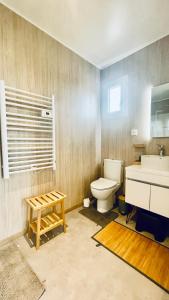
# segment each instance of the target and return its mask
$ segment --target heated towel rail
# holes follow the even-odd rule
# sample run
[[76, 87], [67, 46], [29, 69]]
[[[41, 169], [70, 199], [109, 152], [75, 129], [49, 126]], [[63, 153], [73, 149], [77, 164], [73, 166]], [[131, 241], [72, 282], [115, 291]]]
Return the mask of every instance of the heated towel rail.
[[1, 79], [0, 84], [1, 129], [2, 154], [3, 166], [3, 177], [8, 179], [11, 174], [51, 168], [56, 169], [55, 129], [55, 100], [54, 96], [48, 97], [22, 90], [7, 86]]

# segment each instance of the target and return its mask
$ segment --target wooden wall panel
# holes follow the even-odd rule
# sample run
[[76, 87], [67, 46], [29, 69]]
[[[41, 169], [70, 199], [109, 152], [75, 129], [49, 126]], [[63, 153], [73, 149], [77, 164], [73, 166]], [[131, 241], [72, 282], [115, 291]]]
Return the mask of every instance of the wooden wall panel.
[[11, 11], [0, 3], [0, 79], [4, 79], [8, 85], [46, 95], [50, 95], [54, 93], [56, 97], [56, 157], [57, 167], [55, 172], [48, 170], [14, 175], [8, 180], [4, 180], [1, 175], [0, 182], [0, 240], [16, 233], [24, 229], [25, 225], [25, 212], [24, 198], [41, 193], [49, 191], [55, 187], [67, 194], [66, 208], [70, 208], [80, 203], [84, 197], [88, 195], [90, 190], [89, 185], [92, 180], [97, 177], [99, 173], [100, 155], [100, 134], [99, 111], [99, 87], [100, 77], [99, 70], [47, 35]]
[[[169, 155], [169, 138], [157, 138], [151, 139], [148, 134], [150, 122], [149, 123], [150, 113], [151, 87], [154, 86], [169, 82], [169, 36], [168, 36], [160, 40], [124, 59], [101, 71], [101, 87], [102, 95], [101, 99], [102, 115], [102, 159], [107, 157], [110, 158], [125, 160], [126, 165], [131, 164], [135, 160], [136, 154], [133, 144], [138, 143], [146, 143], [146, 154], [158, 154], [157, 144], [164, 144], [165, 146], [166, 154]], [[106, 107], [106, 98], [104, 90], [105, 90], [108, 83], [114, 81], [125, 76], [127, 80], [126, 81], [127, 89], [125, 99], [127, 102], [127, 111], [126, 116], [121, 116], [117, 118], [111, 117], [105, 113]], [[137, 128], [139, 132], [138, 137], [131, 137], [130, 132], [131, 128]]]

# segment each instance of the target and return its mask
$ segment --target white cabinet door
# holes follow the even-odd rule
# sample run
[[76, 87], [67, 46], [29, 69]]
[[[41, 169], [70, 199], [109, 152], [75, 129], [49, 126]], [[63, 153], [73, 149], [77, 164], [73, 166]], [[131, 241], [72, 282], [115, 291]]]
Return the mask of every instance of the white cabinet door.
[[136, 206], [144, 209], [149, 210], [150, 192], [150, 184], [147, 184], [127, 179], [126, 182], [126, 191], [125, 200], [126, 202]]
[[169, 218], [169, 189], [161, 187], [151, 185], [151, 190], [150, 207], [150, 211], [151, 211], [158, 214]]

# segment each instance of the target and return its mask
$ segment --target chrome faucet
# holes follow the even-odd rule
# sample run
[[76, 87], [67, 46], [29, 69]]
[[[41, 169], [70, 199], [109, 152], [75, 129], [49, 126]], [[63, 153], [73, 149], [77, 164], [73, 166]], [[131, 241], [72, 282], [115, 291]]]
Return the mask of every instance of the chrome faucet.
[[159, 144], [157, 145], [159, 149], [159, 153], [160, 157], [163, 157], [164, 155], [164, 150], [165, 152], [164, 145], [161, 145]]

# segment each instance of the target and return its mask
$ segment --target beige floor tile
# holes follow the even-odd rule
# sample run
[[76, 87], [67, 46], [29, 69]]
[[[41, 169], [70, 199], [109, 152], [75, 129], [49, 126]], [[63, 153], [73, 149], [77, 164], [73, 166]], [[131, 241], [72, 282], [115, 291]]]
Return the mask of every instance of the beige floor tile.
[[28, 262], [41, 281], [43, 281], [46, 287], [46, 291], [40, 300], [53, 300], [57, 299], [68, 300], [123, 300], [169, 300], [169, 295], [145, 277], [101, 246], [96, 248], [96, 242], [90, 237], [101, 228], [80, 214], [75, 210], [67, 215], [68, 230], [66, 234], [62, 234], [45, 244], [37, 251], [29, 246], [23, 236], [15, 241]]

